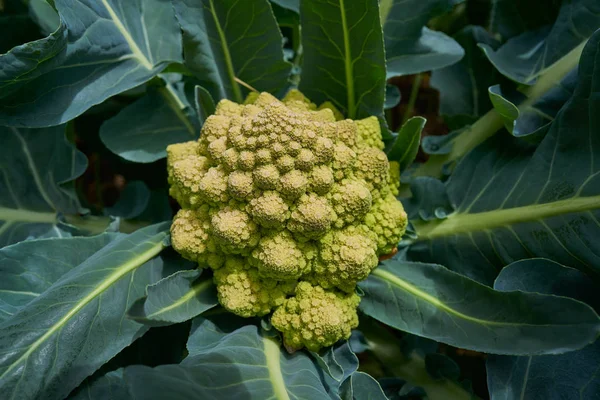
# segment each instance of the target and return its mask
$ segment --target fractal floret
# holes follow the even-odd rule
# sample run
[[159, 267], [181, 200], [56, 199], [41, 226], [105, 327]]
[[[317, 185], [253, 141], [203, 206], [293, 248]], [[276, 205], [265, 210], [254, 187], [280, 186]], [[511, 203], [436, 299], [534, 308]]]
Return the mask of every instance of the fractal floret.
[[199, 140], [169, 146], [167, 150], [170, 193], [182, 207], [174, 219], [171, 229], [173, 248], [185, 257], [213, 270], [220, 303], [228, 310], [243, 317], [262, 316], [273, 312], [272, 325], [282, 333], [288, 349], [306, 348], [316, 350], [347, 338], [358, 323], [356, 311], [359, 301], [354, 288], [377, 266], [379, 257], [393, 251], [405, 230], [408, 218], [397, 198], [399, 181], [398, 164], [389, 162], [384, 152], [380, 127], [376, 116], [356, 121], [344, 118], [329, 102], [317, 107], [297, 91], [292, 91], [281, 101], [266, 93], [250, 95], [243, 105], [224, 100], [217, 105], [216, 112], [205, 121]]

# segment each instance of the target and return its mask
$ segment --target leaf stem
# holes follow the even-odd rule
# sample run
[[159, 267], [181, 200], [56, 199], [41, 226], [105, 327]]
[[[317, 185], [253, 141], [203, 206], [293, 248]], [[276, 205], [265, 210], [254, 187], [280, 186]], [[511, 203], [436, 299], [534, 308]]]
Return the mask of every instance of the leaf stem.
[[165, 87], [160, 87], [159, 92], [163, 97], [167, 103], [169, 107], [174, 112], [177, 117], [185, 126], [188, 131], [192, 137], [196, 137], [197, 135], [193, 126], [184, 111], [186, 106], [181, 100], [177, 94], [175, 90], [170, 83], [166, 83]]
[[[504, 126], [501, 116], [496, 111], [492, 109], [454, 139], [451, 150], [448, 154], [440, 155], [431, 155], [428, 161], [415, 170], [414, 176], [429, 176], [441, 178], [444, 166], [460, 158], [492, 136]], [[566, 75], [578, 65], [580, 56], [587, 41], [587, 39], [541, 73], [535, 84], [522, 91], [528, 98], [518, 106], [520, 112], [522, 112], [537, 101], [563, 80]]]
[[411, 116], [413, 112], [414, 108], [421, 84], [422, 80], [422, 74], [419, 73], [415, 75], [413, 82], [409, 99], [405, 110], [403, 116], [401, 126], [405, 124], [406, 122]]
[[259, 91], [247, 83], [243, 81], [237, 77], [234, 77], [235, 81], [248, 89], [254, 92], [259, 93]]
[[356, 115], [356, 104], [354, 88], [354, 84], [353, 63], [351, 59], [351, 51], [349, 33], [344, 0], [339, 0], [344, 44], [344, 56], [345, 68], [348, 108], [348, 118], [355, 119]]

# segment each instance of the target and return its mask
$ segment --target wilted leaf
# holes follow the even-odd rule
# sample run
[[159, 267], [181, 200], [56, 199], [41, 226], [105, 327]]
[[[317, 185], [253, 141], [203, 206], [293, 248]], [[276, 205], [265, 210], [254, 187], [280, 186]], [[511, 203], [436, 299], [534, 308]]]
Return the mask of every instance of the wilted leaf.
[[15, 243], [30, 237], [51, 236], [70, 236], [59, 228], [58, 213], [77, 213], [79, 204], [72, 190], [68, 190], [62, 185], [75, 179], [83, 173], [87, 165], [86, 157], [65, 140], [64, 126], [42, 129], [26, 129], [7, 127], [0, 127], [0, 135], [2, 142], [0, 149], [0, 247]]
[[439, 265], [407, 262], [399, 260], [384, 261], [359, 287], [366, 293], [359, 306], [363, 312], [395, 328], [458, 347], [496, 354], [555, 354], [581, 348], [594, 341], [600, 332], [600, 318], [589, 306], [571, 299], [533, 293], [496, 291]]

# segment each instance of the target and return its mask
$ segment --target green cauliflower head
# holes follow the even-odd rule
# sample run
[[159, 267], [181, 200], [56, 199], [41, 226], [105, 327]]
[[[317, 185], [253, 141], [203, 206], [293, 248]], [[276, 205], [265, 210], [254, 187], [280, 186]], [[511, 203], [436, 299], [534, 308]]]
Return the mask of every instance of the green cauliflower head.
[[[346, 119], [330, 104], [325, 103], [319, 108], [294, 89], [281, 101], [266, 93], [250, 95], [242, 105], [224, 99], [217, 105], [216, 112], [206, 120], [198, 141], [170, 145], [167, 150], [170, 193], [182, 207], [175, 217], [171, 229], [173, 247], [184, 257], [213, 270], [220, 302], [229, 311], [245, 317], [266, 315], [274, 310], [273, 326], [282, 332], [289, 348], [305, 347], [314, 350], [348, 337], [351, 328], [355, 327], [358, 298], [354, 293], [357, 282], [366, 278], [378, 262], [378, 257], [393, 251], [405, 230], [407, 219], [401, 204], [394, 196], [398, 194], [399, 172], [396, 163], [389, 163], [385, 154], [378, 119], [373, 117], [357, 121]], [[316, 313], [302, 309], [313, 299], [321, 299], [313, 304]], [[309, 314], [321, 321], [311, 320], [312, 327], [301, 323]]]

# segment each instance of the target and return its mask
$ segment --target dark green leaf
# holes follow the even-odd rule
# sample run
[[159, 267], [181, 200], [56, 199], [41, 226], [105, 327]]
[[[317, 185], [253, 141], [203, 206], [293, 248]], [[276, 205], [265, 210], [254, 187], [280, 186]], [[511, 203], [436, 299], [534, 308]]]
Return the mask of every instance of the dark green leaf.
[[387, 110], [396, 107], [400, 103], [401, 99], [401, 93], [397, 86], [387, 84], [385, 91], [385, 101], [384, 108]]
[[33, 20], [35, 20], [41, 31], [47, 35], [49, 35], [59, 27], [61, 23], [59, 15], [53, 7], [49, 4], [47, 0], [28, 0], [29, 12]]
[[[584, 399], [593, 398], [595, 394], [600, 393], [600, 381], [598, 377], [598, 365], [600, 365], [600, 339], [596, 342], [578, 351], [552, 356], [528, 357], [492, 356], [487, 359], [488, 387], [493, 400], [520, 398], [536, 400], [580, 398]], [[579, 271], [561, 265], [546, 259], [531, 259], [513, 263], [502, 270], [494, 285], [498, 290], [516, 290], [537, 292], [576, 298], [600, 309], [599, 287]]]
[[[67, 240], [55, 238], [31, 241], [27, 241], [0, 249], [0, 321], [5, 321], [26, 305], [41, 295], [62, 276], [117, 238], [120, 234], [110, 233], [87, 238], [71, 238]], [[49, 268], [49, 260], [53, 260]]]
[[342, 398], [345, 400], [350, 400], [354, 399], [359, 400], [367, 399], [372, 400], [387, 400], [388, 398], [384, 393], [379, 383], [371, 376], [363, 372], [355, 372], [345, 381], [342, 390]]
[[[136, 0], [123, 3], [113, 0], [55, 0], [56, 6], [63, 22], [68, 30], [68, 43], [65, 57], [60, 66], [53, 65], [52, 69], [44, 69], [42, 76], [34, 69], [35, 79], [30, 78], [15, 92], [0, 101], [0, 123], [16, 126], [33, 126], [37, 127], [57, 125], [70, 120], [110, 97], [144, 83], [156, 75], [169, 61], [182, 62], [180, 33], [170, 2], [166, 0]], [[32, 60], [35, 66], [45, 56]]]
[[531, 85], [550, 65], [560, 62], [564, 64], [575, 65], [585, 43], [600, 25], [600, 3], [596, 0], [580, 0], [576, 1], [563, 2], [556, 20], [552, 26], [545, 26], [538, 29], [527, 31], [510, 39], [496, 51], [487, 44], [480, 45], [489, 59], [500, 72], [511, 79], [521, 83]]
[[461, 1], [451, 0], [435, 0], [431, 1], [411, 0], [388, 0], [386, 5], [382, 5], [382, 21], [385, 39], [385, 50], [387, 62], [387, 77], [414, 74], [445, 67], [459, 61], [464, 56], [464, 49], [453, 39], [441, 32], [432, 31], [425, 26], [431, 18], [447, 11], [454, 5]]
[[286, 88], [291, 65], [283, 60], [282, 38], [268, 0], [241, 1], [235, 0], [175, 0], [174, 4], [177, 16], [182, 29], [186, 64], [199, 80], [201, 86], [207, 89], [215, 100], [226, 98], [241, 103], [247, 90], [238, 80], [258, 90], [279, 94]]
[[[21, 399], [62, 399], [85, 378], [127, 346], [148, 328], [125, 318], [125, 312], [137, 297], [142, 296], [146, 285], [154, 283], [162, 277], [163, 260], [156, 256], [165, 246], [165, 241], [168, 235], [168, 224], [159, 224], [142, 229], [131, 235], [119, 237], [70, 270], [41, 294], [0, 325], [0, 392], [9, 397]], [[76, 246], [81, 240], [68, 238], [63, 240]], [[47, 259], [45, 266], [52, 269], [54, 260]], [[52, 245], [50, 240], [38, 243], [41, 252], [43, 244]]]
[[600, 143], [596, 134], [600, 121], [600, 49], [600, 31], [590, 39], [582, 57], [577, 87], [573, 96], [561, 110], [537, 149], [507, 135], [494, 137], [475, 149], [459, 164], [447, 185], [449, 198], [457, 211], [442, 221], [413, 222], [419, 237], [411, 248], [411, 256], [427, 262], [443, 263], [446, 267], [490, 285], [502, 267], [517, 260], [535, 257], [544, 257], [581, 270], [597, 278], [600, 274], [598, 258], [600, 244], [596, 239], [600, 234], [600, 185], [599, 176]]
[[428, 373], [435, 379], [440, 379], [445, 378], [456, 381], [460, 376], [461, 371], [459, 365], [453, 360], [449, 357], [445, 355], [436, 353], [432, 353], [430, 354], [426, 354], [425, 359], [425, 365]]
[[[465, 122], [472, 122], [491, 108], [490, 98], [487, 94], [488, 87], [498, 82], [499, 75], [483, 53], [477, 46], [478, 43], [485, 43], [495, 48], [499, 45], [481, 26], [468, 26], [455, 35], [454, 39], [464, 48], [465, 55], [461, 61], [451, 66], [433, 71], [431, 78], [431, 85], [440, 91], [440, 112], [451, 125], [451, 129], [456, 129], [463, 126]], [[462, 123], [457, 121], [462, 117]]]
[[185, 321], [197, 316], [218, 304], [215, 287], [212, 282], [212, 278], [200, 278], [201, 270], [184, 270], [176, 273], [146, 288], [147, 295], [136, 301], [128, 312], [128, 317], [138, 322], [153, 326], [167, 325]]
[[505, 40], [512, 37], [527, 31], [535, 30], [547, 25], [554, 23], [561, 7], [562, 0], [494, 0], [493, 2], [489, 24], [491, 30], [500, 34]]
[[426, 119], [422, 117], [412, 117], [404, 123], [397, 135], [396, 139], [387, 154], [390, 161], [396, 161], [400, 163], [400, 170], [402, 171], [412, 164], [418, 152], [421, 138], [421, 134], [426, 122]]
[[283, 352], [279, 342], [274, 338], [259, 332], [258, 327], [254, 325], [248, 325], [229, 333], [217, 334], [210, 332], [199, 334], [197, 330], [208, 329], [216, 332], [220, 328], [204, 320], [202, 324], [194, 323], [194, 334], [189, 341], [210, 336], [214, 338], [214, 342], [203, 342], [190, 346], [196, 348], [180, 365], [165, 365], [154, 368], [135, 366], [126, 368], [124, 376], [134, 398], [153, 399], [229, 398], [252, 399], [281, 398], [319, 399], [329, 398], [320, 380], [320, 373], [308, 355], [303, 352], [297, 352], [292, 355]]
[[22, 129], [7, 127], [0, 127], [0, 135], [2, 142], [0, 149], [0, 247], [32, 237], [49, 236], [69, 236], [58, 227], [59, 220], [57, 213], [77, 213], [79, 204], [72, 190], [68, 190], [61, 185], [75, 179], [83, 173], [87, 164], [86, 157], [65, 140], [64, 126], [42, 129]]
[[377, 0], [336, 0], [329, 2], [317, 0], [302, 0], [301, 5], [301, 23], [302, 27], [303, 59], [301, 75], [300, 90], [314, 102], [319, 103], [330, 101], [347, 117], [353, 119], [365, 118], [372, 115], [381, 116], [383, 111], [386, 74], [385, 76], [383, 36], [380, 26]]
[[300, 0], [270, 0], [274, 3], [280, 6], [281, 7], [291, 10], [297, 13], [301, 12], [300, 11]]
[[195, 105], [200, 124], [203, 125], [204, 121], [211, 115], [215, 113], [215, 104], [213, 99], [209, 92], [204, 88], [197, 85], [195, 88]]
[[424, 221], [440, 219], [444, 219], [454, 211], [453, 207], [448, 197], [446, 187], [440, 180], [429, 177], [417, 177], [411, 180], [410, 185], [412, 196], [406, 199], [402, 199], [403, 206], [404, 205], [410, 220], [417, 218]]
[[[59, 27], [47, 37], [23, 44], [14, 42], [30, 39], [31, 31], [35, 32], [35, 27], [26, 16], [0, 16], [0, 27], [4, 33], [11, 31], [11, 35], [5, 35], [0, 41], [0, 105], [9, 104], [1, 100], [24, 86], [29, 82], [55, 68], [63, 62], [66, 56], [67, 36], [67, 29], [65, 24], [61, 23]], [[0, 118], [5, 114], [4, 110], [0, 110]], [[11, 49], [12, 46], [17, 46]], [[21, 31], [27, 29], [28, 31]]]
[[166, 157], [166, 147], [170, 144], [197, 139], [200, 129], [193, 124], [197, 117], [192, 107], [186, 100], [184, 82], [171, 83], [167, 82], [164, 86], [151, 91], [146, 95], [124, 109], [118, 114], [104, 123], [100, 130], [100, 136], [104, 144], [114, 153], [130, 161], [148, 163]]
[[538, 133], [551, 123], [560, 109], [568, 99], [572, 96], [574, 88], [577, 82], [577, 71], [573, 70], [559, 83], [540, 98], [533, 102], [527, 101], [526, 97], [521, 93], [516, 91], [505, 91], [499, 85], [495, 85], [489, 88], [489, 94], [493, 105], [497, 112], [502, 116], [506, 129], [515, 136], [520, 137]]
[[323, 384], [332, 398], [336, 399], [343, 395], [341, 386], [351, 375], [357, 371], [359, 364], [359, 360], [347, 340], [320, 351], [320, 353], [311, 352], [313, 358], [317, 361], [317, 365], [322, 368], [325, 372], [322, 377]]
[[115, 205], [111, 207], [106, 207], [105, 211], [105, 215], [116, 216], [129, 219], [139, 216], [147, 208], [150, 198], [150, 191], [147, 186], [143, 181], [131, 181], [125, 187], [119, 199]]
[[68, 397], [71, 400], [99, 400], [103, 399], [126, 400], [133, 399], [130, 393], [127, 385], [123, 377], [123, 368], [118, 370], [109, 372], [84, 388], [86, 390], [79, 390], [73, 395]]
[[360, 305], [363, 312], [395, 328], [458, 347], [496, 354], [555, 354], [578, 349], [594, 341], [600, 332], [600, 318], [589, 306], [571, 299], [534, 293], [512, 292], [499, 292], [438, 265], [389, 260], [384, 262], [366, 280], [358, 285], [365, 293]]

